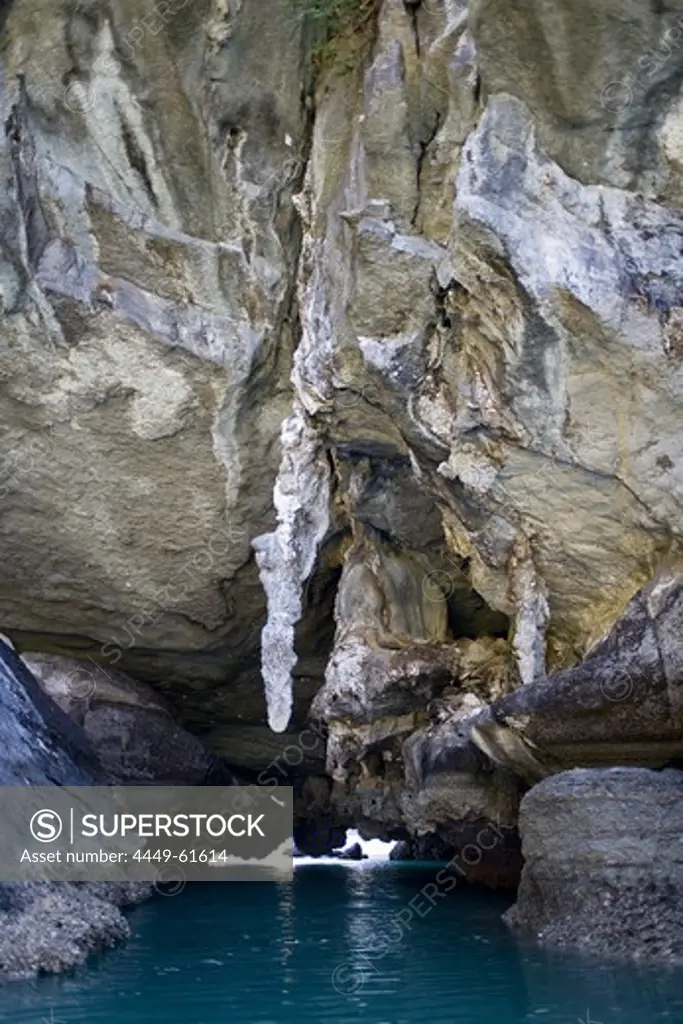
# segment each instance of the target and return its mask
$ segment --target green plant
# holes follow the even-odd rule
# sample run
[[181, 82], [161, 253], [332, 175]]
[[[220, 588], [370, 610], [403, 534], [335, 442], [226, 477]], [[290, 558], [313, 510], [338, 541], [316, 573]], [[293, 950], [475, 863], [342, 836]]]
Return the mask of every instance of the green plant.
[[377, 0], [294, 0], [295, 8], [310, 30], [310, 39], [314, 58], [318, 64], [331, 53], [333, 41], [352, 40], [362, 36], [375, 11]]
[[294, 0], [301, 15], [315, 22], [322, 22], [327, 24], [348, 22], [353, 19], [356, 12], [363, 4], [357, 0]]

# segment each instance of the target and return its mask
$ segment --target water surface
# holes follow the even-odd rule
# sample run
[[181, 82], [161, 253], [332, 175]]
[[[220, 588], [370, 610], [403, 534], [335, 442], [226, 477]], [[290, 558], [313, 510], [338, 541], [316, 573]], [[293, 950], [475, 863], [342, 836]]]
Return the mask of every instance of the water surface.
[[425, 883], [434, 879], [436, 866], [368, 862], [299, 866], [292, 885], [260, 883], [194, 884], [175, 897], [160, 896], [130, 912], [133, 938], [125, 945], [94, 959], [71, 974], [0, 987], [0, 1020], [12, 1024], [227, 1024], [528, 1024], [683, 1024], [683, 972], [638, 969], [554, 954], [517, 944], [499, 919], [506, 900], [458, 888], [421, 918], [416, 914], [404, 929], [397, 925], [397, 916]]

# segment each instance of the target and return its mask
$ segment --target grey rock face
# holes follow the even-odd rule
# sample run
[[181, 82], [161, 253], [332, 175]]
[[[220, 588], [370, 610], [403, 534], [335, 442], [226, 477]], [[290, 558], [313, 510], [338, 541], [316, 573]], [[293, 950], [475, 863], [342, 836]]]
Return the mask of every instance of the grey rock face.
[[91, 663], [89, 668], [77, 660], [54, 655], [26, 654], [22, 659], [48, 695], [83, 728], [103, 768], [112, 779], [122, 784], [204, 785], [217, 758], [201, 742], [176, 723], [169, 708], [153, 689], [112, 670], [105, 670]]
[[[616, 171], [627, 125], [618, 122], [612, 139], [596, 119], [582, 174], [558, 145], [558, 110], [577, 123], [571, 104], [591, 82], [578, 75], [566, 36], [581, 5], [568, 5], [557, 21], [544, 5], [533, 15], [514, 7], [511, 19], [542, 35], [550, 64], [567, 72], [555, 96], [544, 96], [543, 75], [519, 42], [501, 59], [507, 18], [485, 4], [422, 4], [411, 27], [404, 6], [388, 2], [380, 6], [376, 41], [365, 66], [345, 78], [330, 71], [320, 84], [310, 163], [298, 202], [304, 231], [299, 291], [303, 333], [293, 361], [296, 402], [334, 458], [332, 530], [356, 530], [368, 522], [368, 492], [374, 492], [373, 526], [377, 526], [378, 493], [386, 493], [380, 527], [404, 558], [437, 556], [425, 576], [439, 572], [451, 629], [432, 644], [433, 657], [446, 663], [460, 634], [456, 593], [477, 593], [492, 613], [511, 618], [510, 642], [520, 681], [529, 684], [581, 662], [667, 555], [679, 560], [681, 514], [674, 441], [681, 415], [681, 387], [675, 352], [678, 320], [680, 215], [653, 185], [637, 193]], [[350, 597], [336, 609], [337, 639], [315, 709], [331, 722], [331, 765], [353, 755], [352, 722], [365, 681], [374, 677], [377, 702], [390, 653], [345, 638], [345, 607], [364, 606], [362, 573], [351, 584], [347, 566], [358, 550], [348, 546], [341, 584]], [[423, 542], [409, 540], [396, 506], [420, 509], [430, 501], [439, 516], [435, 542], [426, 516]], [[600, 31], [590, 45], [611, 75], [620, 45], [634, 45], [635, 37]], [[407, 467], [400, 503], [392, 503], [386, 481], [401, 463]], [[636, 3], [647, 41], [665, 22]], [[449, 184], [448, 230], [434, 188], [438, 179]], [[269, 597], [270, 618], [288, 620], [283, 595]], [[415, 701], [437, 696], [441, 682], [424, 698], [424, 672], [416, 672]], [[489, 641], [497, 635], [490, 618], [476, 635]], [[299, 553], [294, 543], [280, 562], [296, 566]], [[673, 60], [664, 77], [677, 82]], [[423, 723], [403, 721], [406, 734]], [[519, 75], [516, 59], [530, 65]]]
[[467, 707], [458, 711], [454, 700], [452, 711], [445, 721], [433, 723], [415, 731], [403, 744], [406, 787], [404, 807], [416, 832], [420, 834], [435, 832], [453, 835], [461, 822], [477, 823], [484, 817], [511, 828], [516, 822], [520, 788], [513, 774], [497, 770], [473, 743], [471, 736], [472, 723], [478, 721], [479, 713]]
[[94, 751], [84, 734], [54, 702], [43, 693], [39, 685], [19, 656], [6, 643], [0, 642], [0, 674], [2, 682], [0, 689], [0, 785], [73, 785], [94, 784], [105, 777]]
[[494, 761], [533, 781], [565, 767], [628, 764], [658, 767], [683, 760], [683, 663], [681, 641], [683, 634], [683, 577], [676, 571], [664, 572], [631, 601], [613, 628], [578, 666], [552, 674], [543, 680], [501, 698], [477, 718], [472, 731], [474, 740]]
[[[678, 77], [683, 66], [683, 11], [677, 3], [664, 8], [632, 0], [608, 0], [596, 7], [587, 0], [542, 0], [531, 7], [520, 0], [471, 0], [469, 23], [478, 53], [482, 84], [487, 94], [510, 93], [525, 102], [533, 112], [545, 148], [570, 175], [585, 183], [608, 184], [645, 193], [680, 207], [681, 194], [680, 161], [668, 133], [680, 115]], [[670, 129], [661, 132], [662, 122]]]
[[535, 786], [521, 802], [520, 824], [525, 862], [517, 902], [506, 917], [515, 929], [529, 931], [546, 944], [579, 948], [588, 953], [675, 962], [683, 961], [683, 917], [681, 912], [683, 889], [683, 772], [668, 770], [660, 773], [645, 769], [614, 768], [605, 770], [575, 770], [554, 775]]
[[0, 262], [4, 446], [2, 536], [6, 561], [0, 593], [0, 618], [25, 650], [46, 644], [68, 655], [75, 649], [152, 681], [169, 680], [169, 696], [186, 720], [212, 722], [212, 712], [187, 683], [204, 678], [217, 704], [243, 694], [245, 717], [260, 723], [264, 707], [258, 680], [258, 644], [265, 604], [249, 540], [273, 527], [272, 490], [279, 462], [278, 433], [288, 409], [295, 312], [292, 304], [300, 230], [291, 197], [302, 171], [308, 120], [300, 25], [288, 0], [269, 0], [267, 18], [260, 3], [196, 6], [174, 0], [161, 11], [154, 0], [105, 4], [18, 3], [3, 16], [2, 162], [3, 172], [3, 250]]
[[[337, 631], [323, 686], [314, 699], [311, 711], [327, 725], [327, 771], [337, 784], [336, 793], [342, 816], [388, 832], [406, 825], [415, 833], [432, 832], [447, 821], [505, 811], [514, 821], [515, 795], [496, 797], [495, 788], [485, 778], [484, 759], [471, 744], [465, 728], [458, 729], [458, 719], [484, 705], [477, 697], [458, 698], [450, 684], [475, 672], [476, 659], [466, 641], [460, 645], [449, 636], [446, 597], [430, 573], [433, 562], [418, 553], [391, 548], [373, 529], [360, 530], [345, 560], [336, 603]], [[481, 659], [485, 692], [492, 679], [485, 657]], [[440, 788], [436, 776], [450, 770], [448, 777]], [[502, 641], [502, 662], [508, 646]]]
[[[311, 707], [329, 733], [325, 758], [335, 781], [330, 804], [317, 812], [330, 831], [356, 819], [373, 829], [468, 835], [483, 822], [514, 819], [518, 786], [501, 767], [531, 780], [576, 763], [661, 765], [680, 752], [677, 616], [628, 603], [668, 565], [683, 565], [680, 424], [683, 413], [682, 128], [680, 14], [642, 0], [432, 1], [383, 0], [360, 32], [332, 39], [315, 71], [289, 0], [192, 5], [176, 0], [154, 31], [134, 31], [153, 14], [153, 1], [107, 0], [93, 5], [14, 0], [3, 27], [2, 219], [0, 401], [7, 455], [1, 480], [5, 569], [0, 586], [2, 627], [22, 649], [91, 657], [160, 689], [180, 726], [205, 737], [215, 751], [265, 770], [278, 742], [291, 746]], [[635, 660], [632, 695], [621, 699], [623, 651]], [[101, 728], [121, 735], [127, 711], [101, 713]], [[314, 750], [299, 775], [321, 776], [322, 751]], [[463, 728], [472, 699], [495, 708]], [[468, 728], [497, 766], [476, 752]]]
[[[520, 869], [519, 849], [514, 834], [520, 788], [513, 777], [495, 769], [470, 740], [470, 722], [486, 704], [472, 689], [490, 698], [510, 687], [512, 671], [509, 646], [505, 640], [455, 640], [449, 632], [447, 599], [429, 557], [387, 544], [373, 528], [361, 526], [345, 561], [336, 602], [337, 631], [323, 686], [313, 701], [312, 712], [327, 725], [327, 771], [335, 782], [331, 799], [342, 820], [362, 825], [367, 832], [387, 837], [407, 831], [449, 845], [453, 854], [471, 846], [477, 861], [464, 868], [463, 877], [491, 885], [515, 885]], [[489, 843], [487, 829], [493, 823], [505, 829]], [[477, 845], [477, 834], [482, 833], [485, 849]]]
[[99, 898], [95, 885], [55, 884], [32, 884], [23, 904], [0, 913], [2, 932], [0, 943], [0, 979], [13, 980], [29, 978], [40, 974], [57, 973], [82, 964], [88, 956], [113, 946], [130, 935], [130, 926], [117, 906], [136, 903], [149, 897], [152, 888], [140, 883], [136, 890], [122, 884], [107, 891], [104, 898]]
[[[60, 971], [84, 962], [89, 954], [110, 946], [129, 935], [129, 926], [117, 906], [141, 901], [151, 895], [151, 886], [144, 884], [103, 885], [44, 883], [0, 885], [0, 979], [30, 977], [39, 973]], [[44, 693], [19, 656], [4, 643], [0, 641], [0, 785], [101, 785], [109, 781], [82, 729]]]

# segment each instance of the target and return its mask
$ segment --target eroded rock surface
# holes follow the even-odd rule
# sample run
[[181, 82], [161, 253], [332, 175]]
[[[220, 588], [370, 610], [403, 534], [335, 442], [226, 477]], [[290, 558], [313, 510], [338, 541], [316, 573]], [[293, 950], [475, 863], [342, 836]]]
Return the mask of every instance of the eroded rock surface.
[[667, 571], [635, 597], [607, 636], [595, 646], [582, 663], [503, 697], [477, 718], [472, 731], [475, 742], [495, 761], [532, 782], [566, 767], [618, 764], [659, 767], [683, 761], [683, 577], [678, 571]]
[[[0, 981], [65, 970], [84, 962], [88, 955], [113, 945], [130, 934], [130, 927], [117, 906], [138, 902], [151, 894], [152, 887], [144, 883], [90, 884], [44, 883], [10, 884], [0, 884]], [[0, 785], [102, 785], [110, 781], [83, 732], [42, 690], [21, 659], [4, 643], [0, 641]]]
[[[491, 687], [494, 675], [491, 667], [497, 652], [502, 673], [497, 685], [504, 690], [510, 683], [505, 667], [509, 654], [505, 641], [499, 641], [502, 649], [477, 663], [471, 652], [476, 642], [454, 640], [449, 628], [447, 598], [430, 572], [433, 563], [418, 552], [396, 549], [368, 526], [360, 528], [344, 563], [336, 604], [337, 632], [324, 683], [313, 703], [311, 712], [327, 724], [327, 770], [337, 785], [335, 796], [348, 819], [389, 831], [403, 826], [421, 834], [435, 831], [440, 824], [489, 811], [493, 817], [506, 803], [502, 796], [497, 806], [495, 786], [486, 787], [484, 759], [470, 742], [467, 728], [458, 729], [458, 719], [485, 705], [471, 693], [459, 694], [453, 684], [463, 676], [473, 688], [476, 667]], [[507, 817], [514, 816], [515, 799], [507, 801]], [[450, 771], [450, 776], [440, 788], [436, 776]], [[459, 772], [465, 786], [450, 786]]]
[[683, 772], [668, 770], [660, 773], [645, 769], [614, 768], [605, 770], [578, 769], [553, 776], [534, 787], [521, 803], [520, 824], [525, 862], [517, 903], [506, 916], [514, 928], [529, 931], [548, 945], [576, 947], [587, 953], [674, 962], [683, 962], [683, 918], [681, 909], [683, 890]]
[[[277, 436], [287, 410], [295, 315], [293, 300], [300, 229], [290, 197], [303, 170], [309, 120], [300, 26], [288, 1], [241, 5], [158, 3], [16, 2], [3, 6], [2, 164], [4, 177], [2, 269], [2, 420], [5, 425], [2, 534], [5, 557], [0, 612], [5, 627], [28, 649], [47, 643], [66, 654], [76, 651], [166, 686], [178, 712], [195, 727], [217, 720], [216, 706], [243, 696], [243, 717], [262, 721], [263, 703], [258, 674], [258, 644], [265, 603], [249, 539], [273, 524], [272, 491], [279, 459]], [[201, 679], [213, 693], [211, 707], [191, 698]]]
[[[514, 823], [520, 784], [575, 764], [662, 764], [680, 755], [676, 614], [666, 647], [653, 622], [670, 620], [633, 596], [681, 559], [683, 471], [679, 443], [683, 395], [682, 12], [640, 0], [510, 0], [376, 0], [319, 47], [291, 0], [193, 4], [172, 0], [161, 17], [151, 0], [15, 0], [3, 7], [3, 194], [1, 405], [7, 455], [2, 483], [5, 570], [0, 585], [1, 624], [22, 648], [92, 658], [155, 686], [182, 727], [202, 737], [221, 756], [269, 773], [277, 745], [296, 749], [311, 706], [325, 736], [330, 789], [317, 746], [297, 763], [298, 786], [322, 787], [309, 813], [330, 834], [356, 821], [380, 834], [438, 834], [456, 844], [484, 823]], [[616, 699], [626, 651], [636, 667], [630, 699]], [[643, 601], [669, 600], [654, 588]]]
[[85, 732], [104, 770], [118, 784], [197, 785], [207, 784], [213, 771], [218, 769], [216, 756], [196, 738], [177, 724], [169, 708], [153, 689], [113, 670], [106, 670], [92, 663], [88, 667], [81, 662], [59, 656], [28, 653], [22, 659], [43, 689]]
[[89, 956], [111, 947], [130, 936], [130, 926], [118, 907], [139, 903], [151, 895], [151, 886], [145, 883], [113, 883], [108, 886], [98, 883], [27, 883], [20, 886], [0, 886], [0, 922], [2, 926], [2, 937], [0, 941], [0, 978], [4, 981], [30, 978], [38, 975], [63, 972], [84, 963]]

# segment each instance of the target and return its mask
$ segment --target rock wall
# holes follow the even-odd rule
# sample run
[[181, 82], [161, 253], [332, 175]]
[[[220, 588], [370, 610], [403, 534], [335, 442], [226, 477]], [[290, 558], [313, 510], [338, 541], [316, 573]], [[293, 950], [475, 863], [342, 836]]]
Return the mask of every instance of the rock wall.
[[683, 575], [670, 570], [660, 572], [654, 582], [637, 594], [605, 638], [593, 648], [579, 665], [553, 673], [529, 687], [522, 687], [496, 701], [478, 716], [471, 729], [474, 742], [495, 762], [531, 783], [565, 768], [632, 764], [657, 768], [683, 763]]
[[[675, 23], [640, 4], [621, 16], [621, 31], [610, 32], [615, 11], [578, 4], [542, 3], [531, 13], [490, 3], [387, 3], [378, 9], [375, 39], [363, 63], [350, 68], [333, 63], [318, 86], [311, 158], [299, 200], [305, 232], [299, 285], [302, 335], [294, 360], [295, 403], [334, 457], [339, 501], [351, 525], [370, 521], [403, 550], [415, 544], [405, 533], [407, 509], [422, 527], [417, 549], [438, 551], [434, 589], [456, 589], [462, 578], [496, 611], [511, 618], [511, 641], [520, 678], [525, 683], [582, 658], [666, 554], [678, 555], [680, 520], [675, 444], [681, 393], [675, 341], [679, 312], [678, 258], [683, 222], [670, 194], [676, 180], [667, 132], [649, 132], [648, 166], [625, 173], [625, 147], [646, 112], [640, 99], [616, 114], [610, 107], [617, 68], [644, 52]], [[652, 79], [647, 118], [677, 124], [673, 93], [681, 60], [674, 50]], [[296, 458], [299, 436], [285, 431], [283, 473]], [[399, 505], [384, 481], [405, 465]], [[310, 484], [301, 480], [300, 502], [315, 504]], [[590, 45], [583, 48], [584, 25], [590, 25]], [[528, 44], [540, 35], [542, 49]]]
[[[682, 2], [663, 7], [640, 0], [370, 0], [326, 6], [325, 0], [13, 0], [2, 5], [3, 143], [0, 393], [4, 438], [0, 619], [21, 649], [92, 659], [154, 686], [180, 723], [233, 763], [268, 772], [278, 749], [295, 750], [329, 834], [353, 821], [383, 836], [433, 835], [457, 849], [490, 824], [514, 825], [521, 791], [546, 774], [579, 764], [663, 765], [680, 756], [680, 680], [675, 652], [667, 664], [655, 626], [663, 609], [629, 604], [640, 590], [681, 566], [683, 478], [679, 440], [683, 393]], [[643, 711], [612, 699], [622, 678], [624, 648], [636, 655], [639, 687], [654, 681]], [[325, 781], [320, 750], [304, 754], [297, 739], [310, 711], [327, 733]], [[576, 692], [590, 703], [590, 749], [577, 749]]]
[[654, 772], [646, 769], [614, 768], [602, 771], [578, 769], [553, 776], [532, 789], [522, 802], [521, 819], [525, 865], [517, 903], [506, 915], [511, 926], [556, 947], [573, 947], [600, 957], [625, 956], [645, 961], [683, 962], [683, 914], [680, 908], [683, 883], [683, 850], [680, 819], [683, 793], [683, 773], [677, 771]]
[[[511, 619], [515, 663], [524, 682], [579, 659], [668, 552], [678, 553], [681, 486], [676, 444], [680, 389], [678, 350], [680, 217], [677, 152], [679, 37], [677, 18], [635, 0], [627, 8], [574, 2], [503, 5], [485, 1], [362, 4], [363, 20], [339, 25], [326, 45], [314, 47], [300, 1], [205, 3], [36, 2], [3, 6], [4, 146], [2, 417], [6, 428], [2, 519], [6, 564], [0, 603], [4, 624], [21, 643], [90, 654], [160, 685], [195, 729], [243, 718], [262, 722], [257, 650], [266, 602], [250, 543], [280, 522], [275, 542], [256, 541], [271, 615], [263, 638], [266, 684], [284, 694], [294, 665], [296, 718], [320, 684], [327, 651], [305, 587], [329, 553], [329, 543], [367, 521], [402, 550], [433, 555], [429, 585], [446, 593], [453, 617], [468, 618], [456, 598], [475, 591], [488, 608]], [[288, 701], [273, 720], [284, 729]]]
[[[145, 883], [47, 883], [0, 884], [0, 982], [68, 969], [85, 961], [89, 954], [109, 947], [130, 934], [130, 928], [118, 906], [139, 902], [151, 894], [152, 886]], [[109, 781], [84, 733], [42, 690], [23, 662], [8, 645], [0, 640], [0, 785], [102, 785]]]
[[[2, 4], [3, 124], [2, 302], [3, 548], [5, 559], [0, 608], [5, 628], [25, 647], [86, 654], [162, 685], [196, 729], [237, 717], [232, 706], [241, 695], [246, 717], [263, 720], [257, 654], [264, 603], [249, 539], [273, 522], [272, 493], [278, 459], [277, 434], [290, 402], [288, 383], [296, 325], [294, 294], [301, 228], [290, 198], [304, 166], [310, 117], [300, 34], [288, 3], [270, 3], [267, 19], [260, 4], [118, 2], [49, 0]], [[188, 697], [205, 683], [201, 709]]]
[[178, 725], [168, 707], [151, 688], [114, 671], [107, 671], [93, 664], [90, 669], [78, 660], [43, 654], [26, 654], [22, 659], [42, 689], [83, 731], [96, 754], [99, 764], [109, 780], [118, 785], [207, 785], [228, 769], [201, 741]]
[[[301, 553], [324, 549], [319, 532], [321, 483], [333, 471], [329, 543], [342, 534], [343, 565], [335, 610], [335, 643], [313, 709], [329, 726], [327, 768], [337, 784], [337, 800], [358, 822], [447, 835], [461, 822], [514, 818], [518, 784], [479, 765], [455, 731], [463, 695], [524, 708], [524, 691], [505, 692], [603, 655], [598, 645], [640, 587], [680, 559], [680, 505], [676, 445], [682, 382], [676, 352], [680, 304], [681, 221], [672, 151], [681, 56], [675, 46], [645, 67], [640, 59], [656, 41], [682, 37], [674, 17], [636, 3], [615, 22], [616, 8], [578, 4], [498, 5], [494, 3], [386, 3], [377, 7], [375, 29], [360, 60], [344, 61], [344, 39], [331, 44], [317, 87], [311, 156], [298, 202], [304, 231], [299, 279], [301, 338], [294, 357], [294, 418], [317, 436], [319, 472], [308, 476], [293, 470], [317, 445], [309, 430], [284, 428], [281, 477], [289, 505], [313, 511], [297, 524], [284, 512], [270, 544], [269, 574], [284, 584], [269, 591], [269, 637], [277, 635], [278, 652], [292, 649], [289, 593], [303, 593]], [[681, 754], [678, 697], [667, 711], [667, 671], [658, 669], [663, 703], [638, 725], [597, 686], [596, 661], [585, 667], [595, 713], [593, 755], [603, 743], [603, 763], [665, 763]], [[281, 657], [275, 674], [267, 643], [262, 664], [267, 688], [284, 707], [289, 683]], [[576, 676], [567, 675], [567, 712], [552, 726], [570, 742]], [[555, 745], [549, 770], [584, 762], [587, 752]], [[500, 757], [492, 759], [527, 782], [541, 778]], [[645, 81], [640, 93], [624, 69], [630, 62]], [[476, 665], [474, 674], [461, 663], [464, 643]], [[547, 689], [557, 704], [558, 681], [553, 674]], [[648, 728], [659, 750], [646, 749]], [[601, 670], [614, 674], [615, 658]]]

